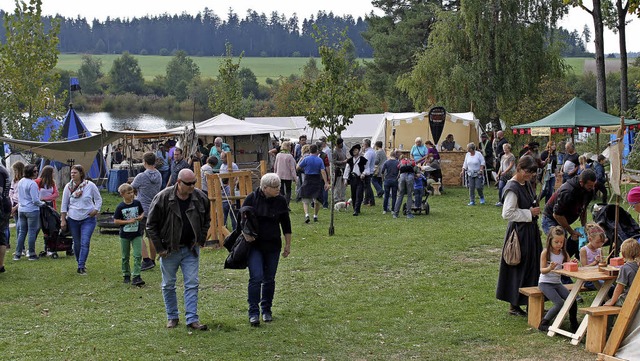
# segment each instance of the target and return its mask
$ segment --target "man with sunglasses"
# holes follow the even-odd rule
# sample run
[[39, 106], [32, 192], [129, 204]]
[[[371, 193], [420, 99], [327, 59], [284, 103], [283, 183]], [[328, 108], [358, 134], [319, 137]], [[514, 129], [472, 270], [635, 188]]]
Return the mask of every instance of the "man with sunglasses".
[[210, 223], [209, 202], [206, 195], [200, 189], [195, 189], [196, 177], [192, 170], [184, 169], [178, 173], [176, 184], [163, 190], [155, 196], [150, 207], [147, 223], [148, 236], [152, 241], [160, 258], [160, 267], [162, 275], [162, 291], [168, 320], [166, 328], [174, 328], [178, 325], [179, 313], [175, 286], [178, 268], [182, 270], [184, 281], [184, 288], [185, 312], [187, 328], [191, 330], [207, 330], [207, 326], [200, 323], [197, 311], [199, 280], [198, 276], [200, 247], [204, 245]]

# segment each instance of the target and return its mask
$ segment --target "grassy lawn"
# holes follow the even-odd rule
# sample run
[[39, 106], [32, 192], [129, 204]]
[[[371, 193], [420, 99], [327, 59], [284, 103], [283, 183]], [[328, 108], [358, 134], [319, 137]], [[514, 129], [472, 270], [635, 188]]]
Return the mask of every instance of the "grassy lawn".
[[[271, 57], [243, 57], [240, 63], [241, 67], [246, 67], [252, 70], [256, 76], [259, 83], [264, 84], [267, 78], [277, 79], [280, 77], [286, 77], [292, 74], [302, 74], [302, 68], [308, 62], [309, 58], [301, 57], [297, 58], [289, 57], [283, 57], [279, 58]], [[157, 76], [162, 76], [166, 75], [166, 66], [173, 56], [148, 56], [132, 55], [137, 59], [145, 80], [149, 81], [153, 79]], [[199, 66], [201, 74], [205, 77], [217, 77], [220, 63], [225, 57], [189, 57]], [[77, 72], [82, 63], [82, 54], [59, 54], [57, 67], [63, 70]], [[101, 59], [103, 64], [102, 71], [107, 74], [111, 68], [114, 60], [122, 55], [111, 54], [109, 55], [94, 55], [92, 57]], [[237, 63], [237, 58], [233, 61]]]
[[[302, 204], [292, 203], [293, 242], [291, 256], [281, 261], [278, 273], [273, 323], [252, 329], [248, 324], [246, 297], [248, 272], [244, 270], [223, 270], [222, 265], [227, 254], [226, 250], [204, 249], [201, 254], [199, 314], [212, 330], [190, 334], [184, 326], [183, 307], [180, 300], [181, 324], [177, 329], [167, 330], [160, 285], [161, 277], [158, 267], [142, 273], [147, 286], [133, 288], [122, 283], [118, 235], [94, 233], [87, 265], [88, 277], [77, 276], [75, 258], [62, 255], [58, 260], [12, 261], [9, 251], [6, 258], [7, 272], [0, 275], [2, 285], [0, 343], [4, 360], [140, 360], [145, 359], [294, 360], [594, 360], [595, 356], [561, 336], [551, 338], [528, 326], [525, 318], [507, 315], [508, 305], [494, 298], [502, 242], [506, 223], [501, 218], [495, 188], [486, 189], [488, 205], [467, 207], [467, 189], [448, 187], [445, 195], [430, 198], [431, 213], [411, 220], [381, 214], [381, 200], [373, 207], [364, 207], [361, 216], [353, 217], [350, 212], [336, 214], [336, 236], [327, 237], [329, 213], [321, 210], [319, 223], [303, 224]], [[105, 206], [114, 209], [119, 198], [105, 194]], [[37, 243], [37, 251], [43, 250], [41, 235]], [[593, 295], [586, 294], [585, 301], [589, 302]], [[178, 294], [181, 301], [182, 288], [179, 284]]]

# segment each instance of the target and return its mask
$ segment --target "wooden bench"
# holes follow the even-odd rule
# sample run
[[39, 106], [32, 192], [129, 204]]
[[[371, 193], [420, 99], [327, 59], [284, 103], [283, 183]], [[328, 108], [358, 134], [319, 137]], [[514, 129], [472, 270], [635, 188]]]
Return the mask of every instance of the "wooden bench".
[[[541, 290], [536, 286], [532, 286], [530, 287], [525, 287], [519, 288], [519, 292], [524, 295], [528, 297], [528, 308], [527, 306], [528, 323], [530, 326], [537, 329], [543, 317], [545, 309], [544, 310], [545, 297]], [[573, 288], [574, 284], [566, 284], [564, 285], [569, 291]], [[585, 291], [588, 289], [584, 288], [580, 291]]]
[[614, 315], [618, 315], [622, 307], [614, 306], [600, 306], [596, 307], [579, 308], [579, 312], [589, 316], [587, 330], [587, 334], [585, 347], [588, 352], [599, 353], [603, 351], [606, 341], [608, 321], [608, 316]]

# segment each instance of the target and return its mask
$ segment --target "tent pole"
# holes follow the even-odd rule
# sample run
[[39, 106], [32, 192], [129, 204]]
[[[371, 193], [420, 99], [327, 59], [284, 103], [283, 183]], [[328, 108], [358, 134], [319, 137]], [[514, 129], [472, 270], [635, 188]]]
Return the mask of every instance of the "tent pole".
[[600, 133], [596, 133], [596, 154], [600, 154]]

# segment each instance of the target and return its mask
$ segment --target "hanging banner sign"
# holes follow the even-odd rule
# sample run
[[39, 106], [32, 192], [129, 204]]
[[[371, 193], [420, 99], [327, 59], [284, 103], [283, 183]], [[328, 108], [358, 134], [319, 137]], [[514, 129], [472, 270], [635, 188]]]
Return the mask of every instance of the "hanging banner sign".
[[600, 129], [600, 134], [616, 134], [620, 128], [620, 126], [619, 125], [616, 125], [612, 126], [601, 126]]
[[443, 132], [444, 127], [444, 123], [446, 116], [446, 111], [444, 107], [434, 107], [430, 109], [428, 116], [429, 116], [429, 123], [432, 136], [434, 140], [434, 144], [438, 144], [440, 138]]
[[545, 127], [533, 127], [535, 128], [531, 128], [531, 135], [534, 136], [550, 136], [551, 134], [551, 128]]

